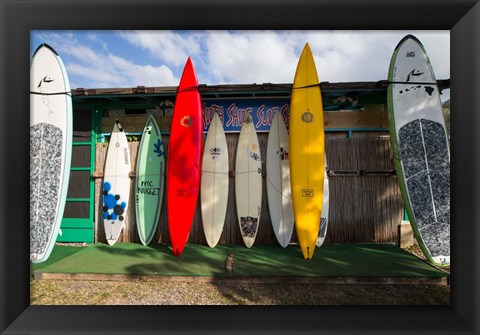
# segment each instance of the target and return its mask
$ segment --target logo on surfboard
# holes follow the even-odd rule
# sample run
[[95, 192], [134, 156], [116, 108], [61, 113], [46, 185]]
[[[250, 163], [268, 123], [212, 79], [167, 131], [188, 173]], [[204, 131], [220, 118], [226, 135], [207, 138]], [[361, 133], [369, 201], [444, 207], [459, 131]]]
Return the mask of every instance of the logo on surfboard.
[[218, 159], [219, 155], [220, 157], [222, 151], [221, 148], [217, 147], [212, 147], [214, 148], [210, 148], [210, 151], [209, 149], [211, 156], [211, 158], [215, 160], [216, 159]]
[[306, 123], [310, 123], [313, 122], [314, 118], [314, 116], [308, 109], [307, 111], [303, 113], [301, 117], [302, 121]]
[[37, 87], [38, 88], [40, 88], [41, 87], [43, 83], [49, 83], [54, 81], [54, 79], [49, 78], [51, 77], [45, 76], [39, 83]]
[[158, 156], [156, 157], [160, 157], [164, 155], [163, 146], [163, 140], [162, 142], [159, 138], [157, 141], [158, 142], [153, 144], [154, 148], [153, 152], [154, 151]]
[[182, 126], [187, 128], [191, 127], [193, 122], [192, 118], [188, 115], [181, 117], [180, 123]]
[[289, 154], [287, 150], [284, 149], [286, 148], [281, 147], [280, 150], [276, 151], [276, 155], [277, 154], [279, 155], [281, 160], [283, 161], [284, 160], [288, 160], [289, 158]]
[[302, 189], [302, 197], [314, 197], [314, 189]]
[[420, 76], [424, 74], [424, 72], [416, 72], [415, 73], [416, 69], [414, 69], [408, 74], [407, 79], [406, 81], [409, 82], [412, 76]]
[[254, 152], [250, 152], [250, 157], [256, 161], [259, 161], [260, 160], [260, 156], [256, 153]]
[[247, 217], [242, 217], [240, 218], [242, 235], [245, 237], [251, 237], [251, 238], [255, 237], [257, 231], [258, 225], [258, 217], [257, 217], [245, 216]]

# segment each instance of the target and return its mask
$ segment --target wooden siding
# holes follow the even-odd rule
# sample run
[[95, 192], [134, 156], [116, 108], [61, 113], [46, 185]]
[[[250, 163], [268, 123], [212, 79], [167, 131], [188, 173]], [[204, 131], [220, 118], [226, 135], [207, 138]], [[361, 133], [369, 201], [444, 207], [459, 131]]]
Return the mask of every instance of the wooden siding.
[[[398, 242], [398, 226], [403, 218], [403, 204], [395, 175], [360, 175], [334, 175], [330, 177], [330, 200], [329, 225], [325, 243]], [[334, 133], [327, 133], [326, 147], [329, 169], [334, 171], [387, 170], [394, 169], [388, 137], [363, 137], [345, 138]], [[224, 228], [219, 243], [229, 245], [243, 245], [238, 223], [235, 203], [234, 172], [238, 133], [228, 133], [227, 139], [230, 173], [229, 198]], [[95, 242], [105, 242], [102, 214], [102, 179], [107, 145], [98, 143], [96, 150], [95, 197]], [[255, 244], [278, 244], [270, 222], [264, 173], [262, 210], [259, 228]], [[134, 179], [132, 174], [132, 187], [129, 207], [125, 227], [118, 242], [139, 242], [135, 218], [134, 193], [133, 187]], [[198, 200], [195, 217], [193, 221], [188, 243], [206, 244], [201, 219], [200, 204]], [[166, 191], [163, 198], [162, 213], [153, 243], [169, 243], [169, 236], [166, 211]], [[267, 133], [258, 133], [264, 169], [266, 155]], [[129, 142], [133, 172], [135, 170], [136, 157], [139, 142]], [[168, 153], [168, 135], [163, 135], [165, 152]], [[291, 243], [298, 241], [294, 233]]]
[[[386, 111], [373, 109], [375, 108], [369, 106], [368, 110], [362, 111], [346, 111], [324, 112], [325, 124], [325, 129], [349, 129], [353, 130], [358, 129], [388, 129], [388, 115]], [[144, 114], [138, 115], [125, 115], [122, 110], [109, 110], [109, 116], [102, 119], [102, 124], [101, 129], [102, 133], [110, 133], [117, 118], [125, 129], [131, 133], [135, 133], [142, 132], [148, 115]], [[171, 116], [162, 116], [154, 115], [161, 131], [165, 133], [170, 131]]]

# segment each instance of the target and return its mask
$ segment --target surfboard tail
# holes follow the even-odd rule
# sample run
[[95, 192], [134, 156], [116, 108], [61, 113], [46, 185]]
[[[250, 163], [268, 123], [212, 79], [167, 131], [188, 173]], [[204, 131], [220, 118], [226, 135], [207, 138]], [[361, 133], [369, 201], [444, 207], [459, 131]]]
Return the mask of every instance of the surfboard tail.
[[172, 249], [174, 256], [179, 257], [180, 257], [183, 252], [184, 248], [184, 245], [182, 246], [178, 244], [174, 244], [176, 245], [172, 245]]

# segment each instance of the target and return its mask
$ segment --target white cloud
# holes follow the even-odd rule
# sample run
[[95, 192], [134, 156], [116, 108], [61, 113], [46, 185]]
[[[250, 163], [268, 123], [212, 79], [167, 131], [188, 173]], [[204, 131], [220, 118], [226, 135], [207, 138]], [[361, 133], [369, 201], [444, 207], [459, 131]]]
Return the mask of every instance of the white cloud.
[[275, 32], [268, 31], [256, 32], [236, 32], [221, 31], [217, 32], [209, 32], [206, 41], [207, 58], [206, 62], [209, 68], [209, 72], [212, 76], [211, 80], [218, 83], [256, 83], [279, 82], [288, 82], [292, 80], [296, 65], [296, 56], [294, 52], [294, 44], [290, 43], [282, 35]]
[[120, 74], [124, 79], [126, 86], [173, 86], [178, 85], [178, 79], [174, 76], [172, 71], [168, 67], [163, 65], [159, 66], [143, 65], [139, 65], [126, 60], [118, 56], [110, 55], [108, 59], [114, 68], [116, 72]]
[[176, 67], [184, 65], [188, 57], [194, 55], [199, 55], [200, 49], [199, 34], [194, 32], [182, 34], [177, 32], [167, 31], [121, 31], [118, 34], [132, 45], [147, 50], [151, 56]]
[[178, 85], [178, 79], [174, 74], [171, 69], [164, 65], [141, 65], [131, 61], [127, 60], [120, 55], [115, 55], [111, 53], [108, 47], [108, 43], [96, 34], [92, 33], [84, 35], [82, 40], [78, 35], [70, 32], [60, 33], [47, 33], [40, 36], [43, 41], [51, 45], [61, 56], [70, 78], [72, 88], [82, 87], [87, 88], [99, 88], [149, 86], [167, 86]]
[[90, 41], [94, 43], [98, 46], [104, 51], [108, 51], [108, 44], [103, 40], [99, 37], [97, 33], [87, 33], [86, 38]]
[[340, 82], [359, 81], [374, 81], [386, 79], [388, 74], [388, 65], [395, 45], [391, 46], [395, 39], [390, 38], [390, 43], [377, 33], [359, 32], [336, 32], [320, 32], [310, 35], [312, 40], [311, 44], [313, 53], [315, 58], [320, 81]]
[[[66, 66], [68, 74], [70, 78], [76, 78], [77, 82], [79, 79], [83, 82], [87, 83], [87, 85], [81, 85], [83, 86], [87, 86], [87, 88], [98, 88], [109, 87], [113, 83], [121, 81], [121, 76], [110, 69], [105, 68], [96, 66], [89, 66], [81, 64], [75, 63], [68, 63]], [[78, 87], [75, 82], [71, 82], [72, 89]]]
[[[203, 37], [205, 45], [205, 65], [208, 69], [200, 70], [199, 80], [212, 84], [237, 83], [292, 82], [299, 57], [305, 43], [309, 43], [315, 58], [320, 81], [340, 82], [357, 81], [372, 81], [383, 80], [387, 78], [390, 59], [397, 43], [409, 32], [399, 31], [233, 31], [215, 31], [205, 33]], [[441, 55], [439, 62], [446, 67], [439, 66], [437, 72], [437, 78], [449, 78], [449, 36], [448, 32], [421, 32], [418, 37], [424, 39], [427, 50], [430, 54], [428, 44], [432, 45], [432, 62], [435, 67], [435, 58]]]
[[164, 86], [177, 85], [187, 58], [191, 55], [200, 83], [211, 84], [289, 83], [293, 81], [298, 59], [306, 41], [310, 44], [315, 60], [320, 81], [341, 82], [387, 80], [390, 59], [396, 45], [406, 34], [413, 33], [424, 45], [429, 55], [438, 79], [450, 78], [450, 43], [448, 31], [242, 31], [117, 31], [106, 34], [99, 31], [91, 32], [59, 32], [45, 31], [38, 35], [38, 40], [51, 44], [61, 55], [71, 76], [72, 87], [101, 87]]
[[[323, 31], [319, 32], [310, 32], [305, 35], [310, 44], [315, 58], [320, 81], [340, 82], [363, 81], [374, 81], [387, 79], [390, 60], [393, 52], [399, 41], [410, 32], [404, 31]], [[438, 79], [450, 78], [449, 57], [449, 32], [420, 32], [415, 34], [421, 41], [427, 50], [437, 75]], [[435, 67], [436, 61], [443, 66]]]

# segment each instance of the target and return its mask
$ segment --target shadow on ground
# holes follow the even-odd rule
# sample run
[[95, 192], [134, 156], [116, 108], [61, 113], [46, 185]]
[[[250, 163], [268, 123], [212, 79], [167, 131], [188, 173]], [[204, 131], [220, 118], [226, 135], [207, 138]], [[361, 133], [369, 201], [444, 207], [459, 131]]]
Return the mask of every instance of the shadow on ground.
[[[417, 285], [371, 284], [339, 285], [305, 282], [305, 278], [328, 278], [332, 277], [373, 278], [389, 277], [430, 278], [445, 278], [449, 275], [433, 267], [417, 257], [393, 245], [372, 244], [364, 245], [326, 245], [316, 251], [314, 259], [306, 262], [301, 256], [300, 249], [295, 244], [285, 248], [270, 246], [255, 246], [251, 249], [231, 246], [218, 246], [214, 249], [198, 245], [187, 245], [183, 254], [179, 258], [173, 255], [168, 245], [145, 246], [131, 243], [119, 243], [112, 246], [100, 243], [87, 247], [74, 249], [56, 246], [48, 264], [40, 265], [32, 265], [32, 270], [39, 270], [46, 274], [91, 274], [94, 281], [97, 274], [139, 276], [137, 279], [131, 279], [133, 290], [126, 289], [125, 298], [140, 293], [134, 291], [140, 285], [138, 281], [142, 276], [148, 280], [159, 276], [170, 277], [171, 287], [179, 291], [177, 297], [188, 296], [184, 303], [189, 304], [240, 304], [294, 305], [397, 304], [446, 305], [450, 300], [450, 287], [439, 285]], [[229, 253], [234, 253], [233, 273], [228, 273], [225, 267], [225, 262]], [[181, 283], [183, 278], [187, 278], [191, 282], [193, 277], [200, 279], [196, 283]], [[275, 278], [274, 284], [262, 282], [259, 278]], [[133, 300], [129, 303], [142, 304], [141, 300]], [[212, 295], [211, 300], [201, 296], [203, 294]], [[162, 285], [151, 283], [148, 285]], [[180, 294], [181, 290], [188, 290]]]

